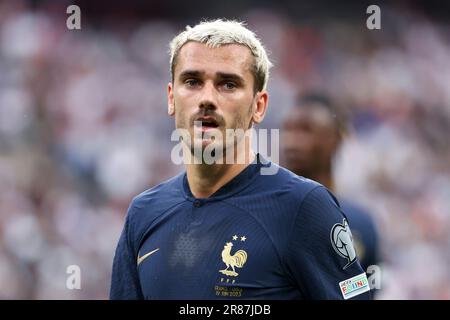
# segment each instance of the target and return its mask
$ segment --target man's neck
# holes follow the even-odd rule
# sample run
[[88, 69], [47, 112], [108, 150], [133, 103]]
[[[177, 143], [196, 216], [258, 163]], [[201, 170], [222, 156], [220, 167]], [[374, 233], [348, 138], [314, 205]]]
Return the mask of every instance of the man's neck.
[[256, 156], [254, 152], [250, 150], [245, 158], [244, 163], [237, 163], [229, 164], [225, 163], [221, 164], [213, 163], [215, 164], [187, 164], [186, 167], [187, 178], [191, 192], [196, 198], [207, 198], [213, 194], [244, 170], [249, 164], [253, 162]]

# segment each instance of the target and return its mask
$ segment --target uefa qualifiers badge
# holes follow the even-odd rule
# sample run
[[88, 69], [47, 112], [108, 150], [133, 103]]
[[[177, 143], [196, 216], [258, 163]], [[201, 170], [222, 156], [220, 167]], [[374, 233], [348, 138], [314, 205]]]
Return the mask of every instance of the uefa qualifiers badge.
[[334, 249], [341, 257], [346, 258], [348, 262], [343, 268], [344, 270], [348, 267], [354, 262], [356, 261], [356, 252], [354, 248], [353, 241], [353, 237], [347, 221], [344, 217], [342, 224], [336, 223], [333, 227], [330, 234], [331, 242]]

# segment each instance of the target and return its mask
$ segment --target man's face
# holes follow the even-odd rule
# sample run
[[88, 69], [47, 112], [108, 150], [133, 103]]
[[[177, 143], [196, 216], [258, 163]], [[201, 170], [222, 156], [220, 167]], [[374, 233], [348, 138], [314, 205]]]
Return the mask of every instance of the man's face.
[[297, 174], [307, 177], [314, 176], [330, 164], [338, 143], [338, 137], [335, 125], [331, 115], [327, 110], [320, 106], [306, 105], [300, 108], [292, 108], [292, 109], [284, 123], [282, 142], [286, 167]]
[[[257, 101], [260, 93], [254, 94], [254, 79], [251, 69], [253, 58], [250, 50], [245, 46], [234, 44], [224, 45], [217, 48], [209, 48], [204, 44], [196, 42], [188, 42], [181, 49], [177, 58], [177, 63], [174, 70], [173, 82], [168, 85], [169, 114], [174, 115], [177, 129], [187, 129], [192, 137], [194, 137], [194, 121], [200, 121], [201, 125], [198, 129], [205, 133], [213, 134], [221, 131], [223, 139], [195, 139], [203, 148], [212, 143], [216, 144], [223, 143], [226, 129], [241, 129], [245, 130], [251, 127], [252, 121], [259, 120], [254, 118], [254, 114], [257, 108]], [[227, 142], [228, 148], [231, 143]]]

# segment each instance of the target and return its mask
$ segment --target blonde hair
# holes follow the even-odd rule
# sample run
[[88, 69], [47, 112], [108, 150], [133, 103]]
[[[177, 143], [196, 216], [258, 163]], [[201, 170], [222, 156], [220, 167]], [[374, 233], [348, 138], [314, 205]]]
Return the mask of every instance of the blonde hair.
[[255, 91], [261, 91], [266, 89], [269, 76], [269, 71], [272, 65], [264, 48], [260, 41], [253, 32], [245, 27], [243, 22], [231, 20], [224, 20], [218, 19], [211, 21], [203, 21], [193, 27], [187, 26], [185, 30], [176, 36], [170, 43], [170, 70], [173, 81], [174, 75], [174, 71], [177, 61], [178, 54], [183, 45], [190, 41], [196, 41], [207, 45], [208, 47], [215, 48], [228, 44], [238, 44], [247, 46], [251, 51], [254, 58], [254, 64], [252, 67], [252, 71], [255, 81]]

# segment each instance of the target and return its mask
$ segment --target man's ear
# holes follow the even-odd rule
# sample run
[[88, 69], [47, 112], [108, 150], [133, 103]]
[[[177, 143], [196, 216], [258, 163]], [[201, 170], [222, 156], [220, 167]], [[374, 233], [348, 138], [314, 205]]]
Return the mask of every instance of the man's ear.
[[175, 114], [175, 109], [173, 93], [173, 87], [172, 83], [169, 83], [168, 86], [168, 113], [171, 117], [172, 116]]
[[264, 118], [268, 105], [268, 95], [267, 91], [261, 91], [256, 94], [256, 107], [253, 114], [253, 118], [254, 123], [259, 124]]

